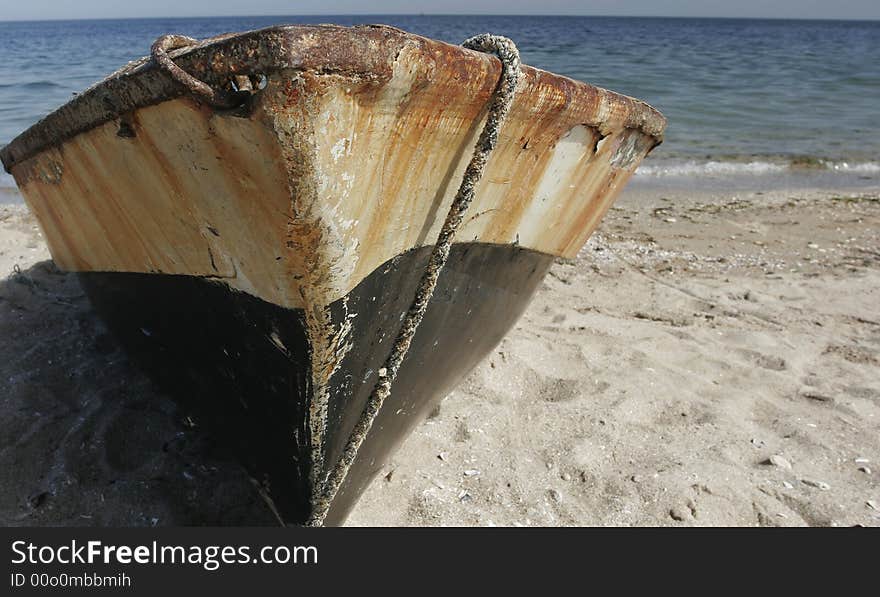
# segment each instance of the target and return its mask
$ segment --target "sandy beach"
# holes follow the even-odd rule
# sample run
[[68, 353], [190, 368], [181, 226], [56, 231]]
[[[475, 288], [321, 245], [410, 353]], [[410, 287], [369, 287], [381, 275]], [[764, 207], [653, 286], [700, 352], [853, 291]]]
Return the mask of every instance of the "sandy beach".
[[[630, 192], [616, 204], [576, 260], [556, 263], [522, 320], [494, 351], [412, 436], [369, 489], [349, 519], [350, 525], [603, 525], [880, 526], [880, 189], [745, 192]], [[0, 525], [259, 525], [276, 523], [244, 472], [206, 433], [132, 365], [93, 312], [73, 276], [55, 269], [35, 223], [22, 204], [0, 205]]]

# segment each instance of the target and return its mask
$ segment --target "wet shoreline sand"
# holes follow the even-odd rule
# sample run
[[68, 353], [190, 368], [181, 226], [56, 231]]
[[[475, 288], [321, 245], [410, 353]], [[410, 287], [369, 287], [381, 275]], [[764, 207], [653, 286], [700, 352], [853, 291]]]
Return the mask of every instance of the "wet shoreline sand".
[[[577, 259], [555, 264], [522, 320], [494, 351], [412, 436], [355, 508], [351, 525], [880, 525], [880, 312], [880, 189], [657, 192], [636, 187], [615, 205]], [[21, 205], [0, 205], [0, 425], [0, 525], [116, 525], [275, 524], [241, 468], [134, 368], [91, 310], [74, 277], [55, 270], [32, 219]]]

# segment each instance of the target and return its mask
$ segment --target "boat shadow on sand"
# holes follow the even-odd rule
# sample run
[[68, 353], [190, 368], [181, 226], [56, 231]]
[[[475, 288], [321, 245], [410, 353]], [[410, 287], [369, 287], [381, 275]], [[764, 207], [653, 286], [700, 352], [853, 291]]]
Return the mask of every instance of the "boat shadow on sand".
[[136, 526], [165, 525], [273, 525], [278, 523], [258, 494], [244, 469], [134, 366], [91, 307], [75, 275], [62, 272], [49, 260], [0, 280], [0, 417], [0, 524], [7, 526], [23, 525]]

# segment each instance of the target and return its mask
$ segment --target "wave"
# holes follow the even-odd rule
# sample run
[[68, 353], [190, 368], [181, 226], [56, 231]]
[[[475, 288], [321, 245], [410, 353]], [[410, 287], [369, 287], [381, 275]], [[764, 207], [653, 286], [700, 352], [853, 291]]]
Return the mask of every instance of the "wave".
[[57, 88], [63, 88], [64, 86], [58, 83], [46, 80], [41, 80], [39, 81], [34, 81], [19, 83], [0, 83], [0, 89], [6, 89], [13, 88], [36, 91]]
[[787, 166], [783, 164], [759, 161], [749, 162], [734, 162], [712, 161], [701, 162], [693, 161], [665, 164], [647, 164], [640, 166], [636, 173], [637, 175], [662, 177], [667, 176], [721, 175], [750, 174], [762, 174], [778, 172], [786, 170]]
[[880, 163], [874, 162], [859, 162], [855, 163], [843, 162], [825, 162], [826, 167], [831, 170], [836, 171], [859, 173], [875, 173], [880, 172]]
[[755, 176], [788, 172], [801, 172], [807, 170], [862, 174], [871, 174], [880, 172], [880, 163], [871, 161], [863, 162], [854, 162], [807, 158], [796, 158], [783, 161], [766, 161], [762, 160], [746, 161], [734, 161], [712, 160], [702, 161], [692, 160], [676, 162], [669, 161], [654, 163], [649, 162], [639, 167], [636, 176], [653, 177], [719, 176], [751, 175]]

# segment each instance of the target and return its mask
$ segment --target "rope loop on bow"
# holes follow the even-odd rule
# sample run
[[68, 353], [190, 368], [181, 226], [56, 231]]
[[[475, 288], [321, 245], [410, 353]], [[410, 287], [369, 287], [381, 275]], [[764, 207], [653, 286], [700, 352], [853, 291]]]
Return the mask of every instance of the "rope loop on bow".
[[221, 89], [216, 89], [185, 71], [172, 60], [168, 52], [177, 49], [194, 46], [200, 43], [196, 39], [186, 36], [174, 34], [160, 36], [151, 46], [151, 56], [154, 62], [177, 82], [185, 87], [193, 94], [212, 106], [219, 109], [233, 108], [241, 105], [248, 95], [246, 92], [234, 91], [228, 91]]

